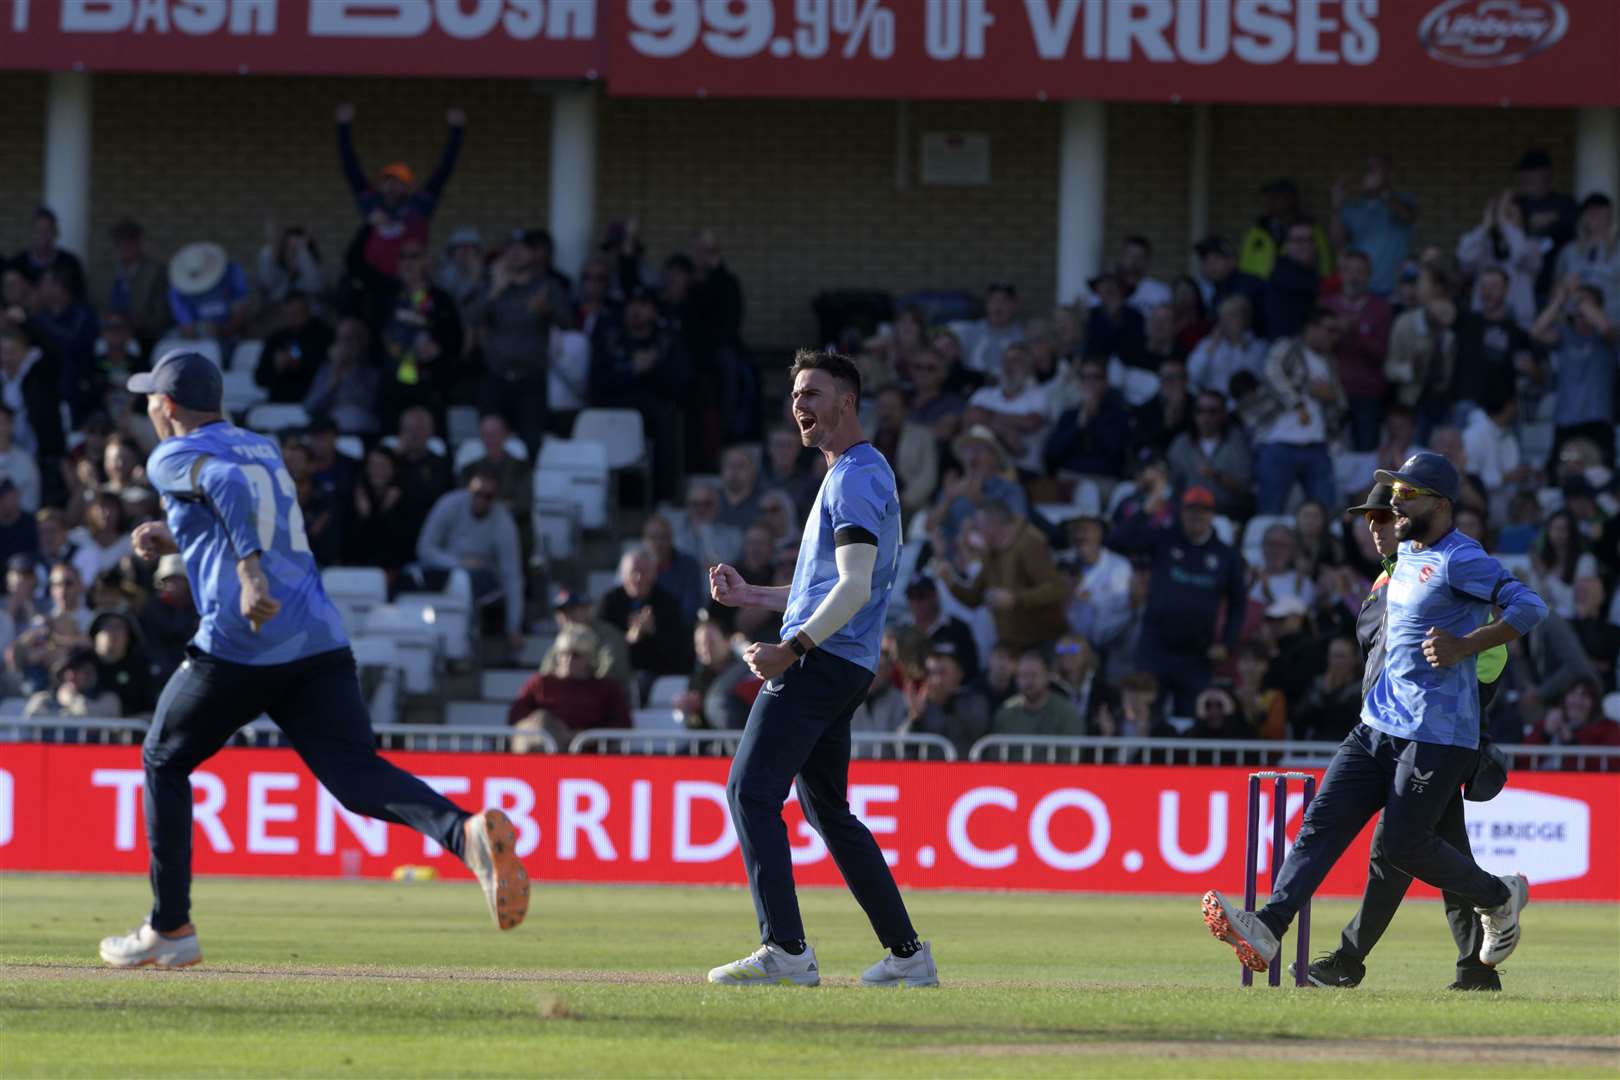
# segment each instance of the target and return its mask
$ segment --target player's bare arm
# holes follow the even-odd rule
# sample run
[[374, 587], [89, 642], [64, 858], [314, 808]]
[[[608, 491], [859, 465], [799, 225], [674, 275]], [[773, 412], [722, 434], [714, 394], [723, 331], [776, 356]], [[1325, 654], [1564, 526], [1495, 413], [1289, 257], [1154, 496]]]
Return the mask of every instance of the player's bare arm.
[[745, 583], [736, 569], [728, 564], [720, 563], [710, 568], [709, 575], [711, 595], [716, 602], [732, 608], [757, 607], [778, 612], [786, 611], [789, 591], [788, 586], [759, 586]]
[[271, 596], [270, 584], [260, 564], [260, 554], [256, 552], [237, 563], [237, 574], [241, 587], [240, 609], [256, 632], [280, 611], [281, 604]]
[[1439, 627], [1430, 627], [1423, 643], [1423, 654], [1431, 666], [1438, 668], [1447, 667], [1499, 645], [1504, 645], [1521, 637], [1520, 631], [1504, 621], [1495, 621], [1480, 627], [1461, 638]]
[[141, 524], [132, 532], [132, 547], [136, 555], [143, 560], [150, 562], [156, 561], [166, 554], [178, 553], [178, 546], [167, 524], [161, 521], [154, 521]]

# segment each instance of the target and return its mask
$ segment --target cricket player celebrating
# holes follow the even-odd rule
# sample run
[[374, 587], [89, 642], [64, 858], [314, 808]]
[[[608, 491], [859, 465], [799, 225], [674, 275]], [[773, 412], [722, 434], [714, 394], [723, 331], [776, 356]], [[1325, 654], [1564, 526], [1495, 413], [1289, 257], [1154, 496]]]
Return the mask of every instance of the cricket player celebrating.
[[148, 477], [163, 497], [167, 521], [142, 524], [133, 535], [135, 552], [148, 560], [179, 551], [200, 613], [200, 625], [183, 662], [162, 691], [143, 748], [146, 821], [154, 902], [148, 921], [127, 935], [103, 940], [99, 953], [112, 967], [187, 967], [202, 959], [190, 913], [192, 798], [189, 776], [240, 728], [265, 713], [281, 728], [320, 783], [352, 812], [414, 828], [463, 859], [479, 879], [497, 926], [509, 930], [524, 921], [530, 881], [516, 855], [514, 829], [499, 809], [469, 815], [426, 784], [378, 756], [340, 615], [326, 596], [310, 548], [292, 480], [272, 439], [234, 426], [221, 416], [222, 376], [212, 361], [197, 352], [169, 353], [151, 372], [132, 375], [127, 388], [148, 397], [148, 413], [161, 440], [148, 463]]
[[[1279, 949], [1279, 939], [1344, 850], [1373, 815], [1383, 810], [1383, 855], [1397, 868], [1473, 905], [1483, 921], [1479, 962], [1493, 968], [1513, 953], [1520, 937], [1519, 914], [1528, 901], [1528, 883], [1522, 875], [1495, 877], [1478, 866], [1470, 852], [1445, 841], [1436, 826], [1461, 785], [1475, 773], [1479, 741], [1477, 655], [1528, 633], [1547, 615], [1545, 603], [1484, 552], [1477, 542], [1453, 528], [1453, 508], [1460, 486], [1456, 469], [1439, 454], [1420, 451], [1394, 472], [1378, 470], [1375, 481], [1391, 485], [1399, 558], [1388, 584], [1384, 667], [1364, 699], [1360, 722], [1339, 746], [1264, 909], [1253, 913], [1233, 909], [1216, 890], [1203, 896], [1204, 919], [1213, 935], [1231, 945], [1247, 968], [1263, 972]], [[1500, 621], [1489, 621], [1492, 604], [1503, 609]]]
[[709, 971], [709, 982], [727, 985], [820, 984], [814, 949], [806, 942], [793, 880], [788, 836], [780, 811], [796, 776], [804, 818], [821, 834], [839, 869], [888, 953], [862, 976], [868, 986], [934, 986], [939, 983], [929, 944], [918, 940], [892, 874], [870, 832], [850, 810], [846, 794], [851, 745], [850, 721], [873, 679], [901, 541], [901, 523], [895, 477], [883, 455], [864, 438], [859, 422], [860, 376], [851, 359], [838, 354], [800, 350], [792, 368], [791, 406], [805, 445], [822, 449], [829, 467], [810, 514], [790, 587], [747, 585], [733, 567], [721, 563], [710, 570], [711, 595], [726, 606], [760, 606], [784, 612], [781, 643], [754, 643], [744, 655], [752, 671], [766, 682], [752, 708], [727, 782], [728, 799], [758, 917], [761, 946], [749, 956]]

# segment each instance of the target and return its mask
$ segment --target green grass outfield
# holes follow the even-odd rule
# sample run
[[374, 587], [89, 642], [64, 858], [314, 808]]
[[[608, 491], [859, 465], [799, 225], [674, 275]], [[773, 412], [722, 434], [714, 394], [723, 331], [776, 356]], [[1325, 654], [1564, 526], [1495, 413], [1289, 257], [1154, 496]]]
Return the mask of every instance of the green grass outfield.
[[[1196, 899], [914, 892], [908, 899], [918, 924], [935, 943], [944, 989], [882, 992], [855, 985], [859, 972], [880, 954], [858, 909], [843, 891], [807, 890], [804, 913], [827, 979], [821, 988], [713, 989], [702, 980], [707, 968], [749, 952], [756, 934], [747, 893], [736, 889], [537, 886], [529, 922], [513, 934], [495, 932], [472, 884], [323, 883], [204, 878], [194, 896], [206, 963], [185, 972], [112, 972], [98, 965], [96, 941], [138, 923], [149, 899], [144, 878], [11, 875], [0, 877], [0, 1074], [102, 1076], [868, 1075], [899, 1076], [1620, 1076], [1620, 906], [1531, 904], [1521, 950], [1505, 968], [1502, 995], [1448, 993], [1454, 955], [1438, 903], [1413, 901], [1400, 913], [1358, 991], [1239, 989], [1235, 959], [1202, 928]], [[1331, 946], [1350, 905], [1318, 903], [1313, 928], [1318, 946]]]

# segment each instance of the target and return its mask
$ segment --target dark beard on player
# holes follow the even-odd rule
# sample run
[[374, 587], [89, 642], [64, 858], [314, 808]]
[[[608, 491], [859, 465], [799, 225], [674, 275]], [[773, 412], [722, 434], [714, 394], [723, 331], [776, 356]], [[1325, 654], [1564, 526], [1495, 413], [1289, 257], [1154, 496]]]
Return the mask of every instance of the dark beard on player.
[[1426, 514], [1421, 514], [1411, 511], [1396, 515], [1395, 532], [1397, 540], [1402, 541], [1415, 539], [1420, 540], [1429, 535], [1434, 516], [1433, 510]]

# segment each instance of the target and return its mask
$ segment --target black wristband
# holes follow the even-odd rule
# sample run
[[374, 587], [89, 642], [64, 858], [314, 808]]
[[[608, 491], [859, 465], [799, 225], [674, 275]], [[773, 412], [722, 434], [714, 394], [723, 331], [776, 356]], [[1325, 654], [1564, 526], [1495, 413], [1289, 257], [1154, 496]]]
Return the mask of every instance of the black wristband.
[[786, 642], [797, 656], [802, 657], [807, 654], [807, 649], [799, 641], [796, 633], [793, 637], [789, 638]]

